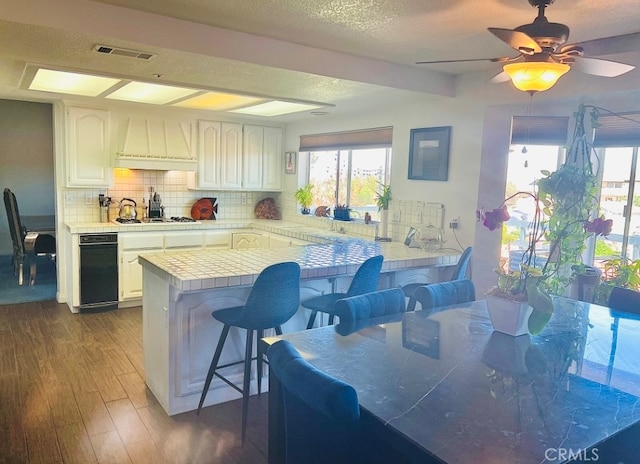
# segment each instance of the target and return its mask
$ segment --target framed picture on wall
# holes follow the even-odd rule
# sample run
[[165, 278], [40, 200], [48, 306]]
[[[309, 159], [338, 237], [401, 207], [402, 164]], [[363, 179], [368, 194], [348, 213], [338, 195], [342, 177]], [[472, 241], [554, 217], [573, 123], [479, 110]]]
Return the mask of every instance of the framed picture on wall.
[[424, 128], [411, 129], [410, 136], [410, 147], [408, 173], [408, 179], [445, 181], [448, 180], [448, 167], [451, 126], [442, 126], [444, 127]]
[[297, 158], [297, 152], [286, 152], [285, 155], [285, 173], [288, 174], [295, 174], [296, 172]]

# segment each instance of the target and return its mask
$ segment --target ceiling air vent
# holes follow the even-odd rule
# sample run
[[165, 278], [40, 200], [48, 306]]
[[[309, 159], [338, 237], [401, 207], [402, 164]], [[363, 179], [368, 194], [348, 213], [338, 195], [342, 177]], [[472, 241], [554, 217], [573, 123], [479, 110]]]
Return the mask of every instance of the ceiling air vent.
[[142, 51], [126, 49], [101, 45], [96, 45], [94, 48], [95, 51], [99, 53], [116, 55], [129, 57], [136, 58], [144, 60], [148, 60], [156, 56], [151, 53]]

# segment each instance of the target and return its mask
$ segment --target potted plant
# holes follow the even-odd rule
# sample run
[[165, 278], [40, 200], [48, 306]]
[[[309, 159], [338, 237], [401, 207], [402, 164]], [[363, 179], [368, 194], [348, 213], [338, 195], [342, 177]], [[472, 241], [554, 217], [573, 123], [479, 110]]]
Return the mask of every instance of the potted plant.
[[380, 229], [378, 232], [376, 239], [383, 241], [391, 241], [388, 237], [388, 215], [389, 205], [392, 198], [391, 195], [391, 186], [380, 183], [380, 190], [376, 194], [376, 199], [375, 197], [376, 204], [380, 213]]
[[389, 204], [392, 198], [391, 195], [391, 190], [390, 186], [380, 183], [381, 190], [376, 193], [376, 203], [379, 211], [388, 210], [389, 208]]
[[312, 194], [313, 184], [306, 184], [306, 185], [297, 189], [294, 195], [295, 198], [302, 208], [301, 211], [302, 214], [310, 214], [310, 207], [312, 203]]
[[598, 285], [594, 288], [593, 302], [602, 305], [608, 305], [609, 296], [614, 287], [621, 287], [636, 290], [640, 290], [640, 259], [633, 260], [629, 260], [623, 257], [618, 257], [604, 261], [604, 271]]
[[[535, 213], [529, 228], [528, 245], [523, 254], [520, 269], [513, 271], [506, 269], [498, 269], [499, 277], [498, 286], [490, 292], [502, 296], [509, 294], [511, 299], [526, 301], [532, 308], [527, 329], [533, 334], [540, 332], [549, 320], [554, 309], [548, 294], [562, 295], [576, 274], [571, 270], [582, 264], [582, 253], [586, 246], [587, 239], [590, 234], [607, 236], [611, 231], [613, 222], [597, 215], [598, 203], [596, 195], [598, 186], [591, 159], [591, 149], [584, 123], [589, 107], [592, 127], [597, 125], [598, 108], [581, 105], [574, 115], [576, 122], [572, 142], [568, 150], [566, 163], [554, 172], [543, 171], [544, 177], [536, 182], [535, 192], [517, 192], [506, 199], [499, 208], [486, 212], [479, 210], [477, 216], [491, 231], [510, 218], [505, 204], [518, 195], [529, 195], [535, 203]], [[550, 245], [546, 257], [537, 249], [543, 237]]]
[[[489, 211], [482, 209], [477, 212], [477, 218], [490, 230], [502, 229], [503, 223], [510, 219], [506, 204], [517, 196], [526, 196], [531, 198], [535, 205], [535, 211], [529, 229], [527, 246], [524, 251], [519, 266], [516, 270], [512, 269], [505, 260], [501, 260], [500, 265], [496, 270], [498, 277], [497, 286], [489, 290], [487, 297], [488, 310], [495, 329], [513, 336], [522, 335], [526, 333], [536, 334], [542, 331], [550, 319], [554, 309], [550, 295], [552, 288], [547, 281], [554, 276], [557, 270], [555, 261], [558, 255], [557, 251], [561, 245], [552, 244], [545, 260], [540, 259], [543, 255], [538, 248], [542, 240], [548, 233], [550, 220], [543, 212], [543, 203], [537, 192], [517, 192], [506, 198], [500, 207]], [[597, 217], [593, 222], [583, 218], [579, 225], [587, 234], [606, 235], [611, 231], [612, 221]]]

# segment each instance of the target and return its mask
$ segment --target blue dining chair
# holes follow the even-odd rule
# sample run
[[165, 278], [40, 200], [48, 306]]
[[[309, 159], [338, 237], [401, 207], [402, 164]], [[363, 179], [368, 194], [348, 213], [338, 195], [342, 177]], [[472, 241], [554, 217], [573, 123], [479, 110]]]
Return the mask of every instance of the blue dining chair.
[[[234, 307], [214, 311], [212, 315], [216, 320], [224, 323], [223, 328], [209, 368], [197, 410], [198, 415], [201, 410], [213, 377], [216, 376], [242, 394], [242, 443], [244, 443], [248, 410], [248, 403], [250, 392], [251, 364], [255, 358], [257, 364], [257, 380], [258, 394], [260, 394], [263, 368], [263, 354], [259, 343], [257, 343], [257, 357], [252, 359], [253, 337], [255, 331], [258, 342], [264, 335], [264, 330], [273, 328], [278, 335], [282, 334], [281, 325], [288, 321], [298, 310], [300, 289], [300, 266], [294, 262], [284, 262], [267, 267], [260, 273], [255, 282], [244, 306]], [[218, 365], [226, 339], [231, 327], [246, 329], [246, 346], [243, 360], [222, 365]], [[241, 389], [218, 372], [220, 369], [244, 363], [243, 385]]]
[[416, 299], [421, 304], [423, 311], [431, 311], [435, 308], [450, 305], [475, 301], [475, 288], [473, 282], [468, 279], [461, 279], [457, 280], [431, 284], [420, 287], [416, 289]]
[[339, 318], [341, 324], [354, 322], [366, 319], [396, 314], [405, 312], [405, 297], [403, 291], [398, 288], [393, 288], [359, 295], [338, 300], [335, 304], [335, 313]]
[[609, 295], [608, 305], [611, 309], [640, 315], [640, 292], [631, 289], [620, 287], [614, 287]]
[[[458, 280], [463, 279], [466, 277], [469, 264], [473, 249], [472, 247], [467, 247], [461, 255], [455, 268], [450, 280]], [[414, 311], [417, 300], [415, 292], [418, 288], [429, 284], [427, 283], [411, 283], [401, 287], [405, 295], [409, 300], [407, 307], [407, 311]]]
[[383, 255], [378, 255], [368, 259], [358, 268], [346, 293], [339, 292], [326, 294], [311, 298], [302, 302], [302, 306], [311, 310], [311, 312], [306, 329], [312, 328], [318, 312], [323, 312], [329, 314], [329, 324], [333, 324], [335, 313], [335, 303], [339, 300], [343, 298], [359, 295], [377, 290], [378, 283], [383, 260]]
[[287, 340], [280, 340], [268, 348], [267, 353], [271, 374], [275, 376], [281, 384], [284, 407], [285, 437], [285, 464], [351, 464], [371, 462], [365, 459], [363, 435], [360, 424], [360, 413], [358, 397], [353, 387], [319, 370], [303, 359], [295, 348]]

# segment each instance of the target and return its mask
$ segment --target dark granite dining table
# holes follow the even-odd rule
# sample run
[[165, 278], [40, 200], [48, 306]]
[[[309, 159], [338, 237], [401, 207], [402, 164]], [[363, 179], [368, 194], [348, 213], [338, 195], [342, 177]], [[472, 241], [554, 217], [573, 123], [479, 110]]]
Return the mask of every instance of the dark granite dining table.
[[[394, 462], [467, 464], [472, 463], [512, 464], [578, 462], [640, 464], [640, 317], [614, 311], [605, 307], [565, 298], [554, 298], [555, 313], [545, 329], [540, 335], [514, 337], [493, 331], [484, 300], [440, 309], [431, 315], [421, 311], [372, 320], [359, 326], [337, 325], [263, 339], [263, 343], [271, 344], [281, 338], [288, 340], [314, 366], [352, 385], [358, 394], [363, 426], [371, 438], [393, 450]], [[284, 463], [284, 423], [277, 379], [271, 374], [269, 402], [269, 464]]]

